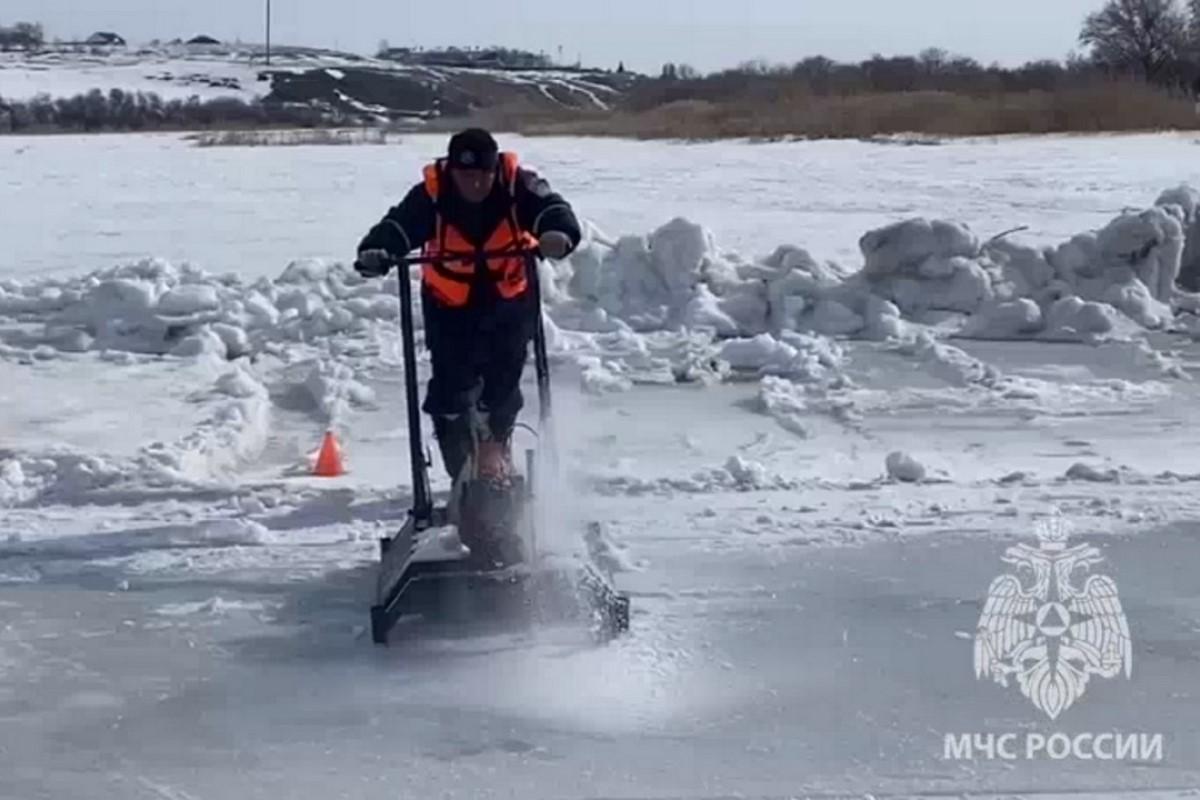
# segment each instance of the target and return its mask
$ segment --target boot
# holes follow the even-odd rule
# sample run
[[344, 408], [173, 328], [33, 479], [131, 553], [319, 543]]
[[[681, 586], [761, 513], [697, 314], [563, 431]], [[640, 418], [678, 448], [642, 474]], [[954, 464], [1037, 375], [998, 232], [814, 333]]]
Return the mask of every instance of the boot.
[[433, 417], [435, 435], [443, 461], [452, 482], [457, 480], [467, 463], [471, 449], [471, 437], [470, 422], [466, 415], [443, 416], [438, 415]]
[[510, 440], [511, 434], [500, 437], [490, 433], [480, 437], [477, 454], [478, 460], [477, 470], [480, 479], [496, 484], [506, 485], [511, 483], [515, 474], [515, 467], [512, 460]]

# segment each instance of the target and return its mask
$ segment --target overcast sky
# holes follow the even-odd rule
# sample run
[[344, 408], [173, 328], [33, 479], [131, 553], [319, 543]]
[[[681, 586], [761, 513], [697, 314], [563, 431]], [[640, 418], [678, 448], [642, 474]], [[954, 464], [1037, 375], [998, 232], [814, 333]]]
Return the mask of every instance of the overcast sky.
[[[567, 62], [580, 56], [586, 64], [607, 67], [622, 59], [632, 68], [654, 72], [666, 61], [689, 63], [705, 72], [756, 58], [788, 63], [819, 53], [840, 60], [858, 60], [874, 54], [912, 54], [933, 45], [987, 62], [1010, 64], [1037, 58], [1062, 58], [1074, 47], [1081, 20], [1104, 0], [731, 0], [365, 0], [273, 0], [276, 42], [371, 52], [383, 38], [395, 45], [500, 44], [556, 54], [560, 45]], [[20, 21], [42, 21], [50, 37], [77, 38], [99, 30], [114, 30], [132, 41], [163, 40], [206, 33], [221, 39], [262, 40], [265, 0], [4, 0], [0, 5], [0, 25]]]

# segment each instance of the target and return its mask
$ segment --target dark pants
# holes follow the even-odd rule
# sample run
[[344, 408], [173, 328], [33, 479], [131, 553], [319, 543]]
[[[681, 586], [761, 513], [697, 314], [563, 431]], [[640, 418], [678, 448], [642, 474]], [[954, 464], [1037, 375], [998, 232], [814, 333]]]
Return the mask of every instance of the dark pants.
[[528, 296], [509, 301], [497, 300], [482, 308], [457, 309], [444, 307], [423, 290], [422, 298], [426, 343], [431, 355], [432, 373], [423, 410], [436, 418], [466, 414], [478, 389], [478, 408], [487, 413], [492, 435], [497, 438], [508, 438], [524, 403], [520, 384], [536, 319]]

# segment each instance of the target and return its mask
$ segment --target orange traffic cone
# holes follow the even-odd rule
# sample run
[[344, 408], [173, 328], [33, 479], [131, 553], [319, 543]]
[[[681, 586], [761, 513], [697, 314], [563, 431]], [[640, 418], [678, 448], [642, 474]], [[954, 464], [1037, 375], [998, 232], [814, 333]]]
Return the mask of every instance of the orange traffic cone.
[[313, 474], [318, 477], [339, 477], [346, 474], [341, 448], [332, 430], [326, 432], [324, 437], [314, 470]]

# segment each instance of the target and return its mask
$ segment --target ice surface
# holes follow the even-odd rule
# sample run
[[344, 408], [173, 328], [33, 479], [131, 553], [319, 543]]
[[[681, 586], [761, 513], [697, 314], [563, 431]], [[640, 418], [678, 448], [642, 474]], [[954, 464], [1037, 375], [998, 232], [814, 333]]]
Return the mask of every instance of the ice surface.
[[[1101, 228], [1125, 207], [1146, 207], [1165, 189], [1196, 178], [1180, 169], [1195, 157], [1194, 136], [1181, 134], [1108, 137], [1029, 137], [952, 141], [940, 147], [899, 148], [854, 141], [680, 144], [594, 139], [504, 137], [503, 143], [534, 164], [603, 231], [643, 236], [676, 216], [707, 226], [722, 248], [756, 258], [770, 256], [780, 243], [803, 248], [815, 264], [837, 263], [854, 270], [863, 258], [857, 244], [864, 233], [915, 216], [966, 222], [981, 240], [1026, 224], [1021, 240], [1050, 247], [1080, 232]], [[83, 272], [156, 256], [178, 264], [188, 260], [212, 272], [276, 278], [290, 261], [303, 258], [347, 260], [367, 227], [419, 180], [421, 166], [446, 147], [443, 136], [413, 135], [390, 147], [196, 148], [176, 134], [103, 137], [3, 137], [0, 152], [6, 167], [6, 249], [12, 256], [0, 264], [0, 277], [29, 277], [50, 270]], [[310, 212], [296, 205], [333, 191], [341, 201]], [[180, 224], [193, 216], [202, 205], [205, 224]], [[76, 209], [68, 198], [90, 197], [87, 210]], [[730, 189], [753, 186], [737, 195], [737, 209], [730, 208]]]
[[[558, 140], [523, 142], [595, 223], [579, 256], [545, 268], [555, 411], [552, 431], [517, 431], [516, 450], [536, 450], [545, 549], [569, 554], [587, 545], [633, 596], [632, 635], [602, 649], [545, 630], [406, 636], [383, 652], [364, 633], [379, 539], [398, 528], [410, 504], [396, 278], [366, 282], [345, 267], [346, 249], [436, 143], [414, 136], [386, 170], [354, 153], [198, 155], [164, 136], [44, 140], [0, 141], [22, 191], [0, 271], [0, 783], [0, 795], [18, 797], [566, 797], [729, 797], [1098, 794], [1110, 798], [1198, 784], [1193, 662], [1200, 441], [1194, 423], [1200, 353], [1187, 296], [1163, 288], [1191, 246], [1190, 190], [1178, 189], [1182, 161], [1176, 137], [1019, 140], [894, 149], [860, 143], [688, 146]], [[1017, 692], [976, 680], [969, 661], [980, 607], [1014, 540], [1034, 544], [1035, 522], [1056, 507], [1110, 560], [1130, 617], [1138, 679], [1092, 681], [1065, 730], [1164, 730], [1166, 763], [945, 761], [944, 733], [1054, 730]], [[328, 480], [310, 477], [311, 454], [331, 427], [343, 443], [351, 474]], [[115, 164], [108, 192], [80, 191], [86, 164]], [[27, 205], [50, 215], [87, 196], [90, 215], [30, 223]], [[537, 388], [527, 379], [525, 420], [536, 429]], [[1040, 228], [992, 241], [1028, 214]], [[434, 447], [434, 491], [448, 488]], [[678, 170], [702, 156], [714, 170]]]

